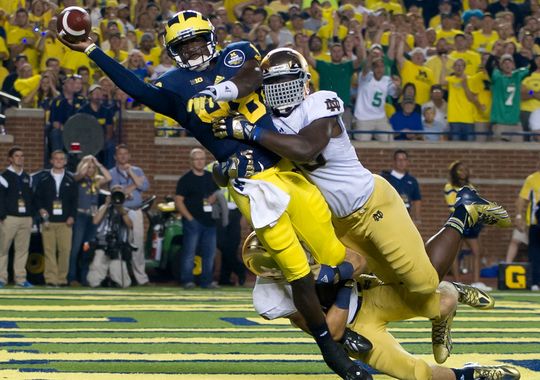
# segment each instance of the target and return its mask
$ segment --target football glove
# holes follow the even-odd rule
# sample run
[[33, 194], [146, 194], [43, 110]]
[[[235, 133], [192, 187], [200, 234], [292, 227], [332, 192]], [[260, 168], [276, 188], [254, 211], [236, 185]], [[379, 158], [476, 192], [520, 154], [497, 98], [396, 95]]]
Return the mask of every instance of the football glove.
[[217, 92], [213, 86], [210, 86], [205, 89], [201, 91], [189, 99], [187, 106], [187, 112], [193, 112], [198, 115], [200, 113], [208, 106], [211, 108], [213, 107], [217, 97]]
[[237, 116], [231, 117], [224, 119], [222, 119], [213, 124], [213, 132], [215, 137], [219, 138], [223, 138], [230, 137], [239, 140], [247, 140], [254, 141], [257, 135], [255, 125], [251, 124], [242, 114]]
[[234, 155], [229, 158], [224, 167], [228, 176], [233, 179], [238, 178], [249, 178], [255, 174], [255, 171], [253, 155], [253, 150], [249, 149], [241, 152], [240, 151], [240, 155]]

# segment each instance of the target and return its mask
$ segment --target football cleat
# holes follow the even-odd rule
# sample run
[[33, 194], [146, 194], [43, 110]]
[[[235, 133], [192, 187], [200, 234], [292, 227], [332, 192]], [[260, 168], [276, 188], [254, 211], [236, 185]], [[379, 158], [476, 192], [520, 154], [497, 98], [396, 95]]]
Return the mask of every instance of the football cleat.
[[454, 209], [462, 205], [464, 206], [470, 218], [468, 221], [468, 227], [471, 227], [478, 223], [504, 228], [512, 226], [511, 221], [507, 211], [501, 206], [494, 202], [489, 201], [479, 196], [477, 192], [469, 187], [466, 186], [461, 188], [457, 194]]
[[515, 368], [511, 366], [506, 365], [492, 366], [483, 366], [476, 363], [468, 363], [464, 365], [464, 369], [469, 368], [474, 368], [473, 377], [474, 380], [516, 380], [520, 379], [520, 375], [519, 371]]
[[361, 335], [350, 329], [346, 328], [340, 342], [343, 346], [346, 352], [350, 355], [367, 353], [373, 348], [372, 343], [367, 339]]
[[451, 354], [452, 347], [451, 330], [453, 319], [456, 314], [457, 313], [453, 312], [445, 319], [432, 321], [432, 346], [433, 354], [435, 359], [438, 364], [443, 364]]
[[474, 308], [486, 310], [489, 309], [493, 309], [495, 305], [495, 299], [490, 295], [482, 290], [472, 286], [456, 282], [451, 282], [459, 293], [458, 300], [459, 304], [465, 304]]

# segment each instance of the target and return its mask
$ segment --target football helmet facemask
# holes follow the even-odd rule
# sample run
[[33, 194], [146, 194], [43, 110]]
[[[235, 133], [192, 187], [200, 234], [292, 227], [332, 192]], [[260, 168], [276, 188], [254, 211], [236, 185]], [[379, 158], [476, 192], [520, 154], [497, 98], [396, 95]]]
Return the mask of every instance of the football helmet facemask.
[[288, 115], [298, 105], [302, 102], [309, 93], [309, 84], [310, 76], [307, 62], [303, 56], [295, 50], [288, 48], [279, 48], [271, 51], [265, 56], [261, 63], [263, 75], [263, 86], [266, 98], [266, 102], [273, 111], [279, 115]]
[[[217, 56], [216, 43], [216, 38], [213, 25], [208, 19], [199, 12], [189, 10], [176, 13], [167, 23], [165, 30], [165, 46], [168, 54], [176, 63], [178, 67], [198, 71], [206, 69], [213, 58]], [[196, 45], [195, 41], [196, 39], [202, 41]]]

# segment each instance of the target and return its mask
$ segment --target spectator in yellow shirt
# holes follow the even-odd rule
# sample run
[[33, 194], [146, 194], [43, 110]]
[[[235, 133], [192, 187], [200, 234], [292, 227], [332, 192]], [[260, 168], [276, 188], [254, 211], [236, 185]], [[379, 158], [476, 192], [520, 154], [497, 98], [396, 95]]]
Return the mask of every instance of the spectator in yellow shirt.
[[374, 4], [372, 9], [375, 10], [385, 9], [387, 12], [394, 15], [399, 14], [403, 14], [403, 7], [397, 2], [390, 0], [381, 0]]
[[[526, 133], [530, 131], [529, 124], [529, 120], [531, 113], [537, 110], [540, 110], [540, 55], [536, 55], [534, 59], [536, 70], [529, 76], [524, 79], [521, 85], [521, 107], [520, 118], [523, 129]], [[526, 136], [526, 141], [530, 141], [530, 137]]]
[[467, 48], [467, 41], [464, 33], [459, 33], [454, 37], [455, 50], [450, 53], [448, 56], [454, 60], [461, 59], [465, 60], [466, 66], [466, 75], [473, 75], [477, 73], [481, 63], [481, 57], [478, 53]]
[[116, 33], [109, 37], [109, 42], [110, 48], [104, 52], [109, 56], [114, 59], [118, 62], [124, 62], [128, 57], [128, 52], [121, 49], [122, 40], [120, 34]]
[[13, 25], [9, 28], [9, 32], [7, 34], [7, 43], [12, 57], [22, 53], [26, 55], [30, 64], [31, 64], [34, 69], [38, 69], [38, 52], [35, 46], [37, 42], [38, 36], [29, 23], [28, 14], [26, 10], [21, 8], [17, 10], [13, 21]]
[[450, 48], [444, 38], [437, 40], [436, 47], [436, 54], [430, 57], [425, 64], [425, 66], [431, 69], [433, 73], [434, 80], [436, 84], [440, 84], [440, 75], [442, 68], [443, 63], [442, 56], [447, 56], [446, 63], [447, 72], [451, 71], [455, 59], [448, 57], [448, 53]]
[[435, 29], [436, 29], [440, 28], [441, 22], [441, 15], [444, 14], [448, 14], [452, 13], [452, 8], [451, 1], [449, 0], [442, 0], [440, 1], [439, 2], [438, 11], [437, 15], [436, 15], [430, 19], [429, 23], [429, 27]]
[[42, 33], [38, 41], [37, 45], [37, 49], [41, 54], [40, 69], [41, 71], [45, 70], [47, 60], [54, 57], [61, 62], [66, 52], [66, 46], [60, 42], [57, 37], [56, 26], [56, 20], [52, 19], [47, 26], [47, 30]]
[[145, 33], [142, 37], [139, 45], [139, 49], [142, 53], [144, 57], [144, 61], [145, 61], [147, 65], [154, 67], [158, 65], [160, 60], [159, 58], [161, 53], [161, 49], [155, 46], [155, 40], [153, 35], [149, 33]]
[[453, 73], [447, 76], [445, 65], [443, 67], [440, 81], [442, 85], [448, 85], [448, 119], [451, 140], [456, 141], [474, 141], [475, 137], [474, 133], [474, 107], [478, 106], [481, 110], [482, 106], [478, 102], [475, 94], [472, 92], [473, 84], [471, 80], [465, 73], [466, 64], [463, 59], [457, 59], [453, 66]]
[[404, 39], [403, 34], [398, 34], [396, 43], [397, 47], [396, 58], [403, 86], [409, 83], [413, 83], [417, 91], [416, 102], [422, 104], [428, 101], [429, 99], [431, 87], [435, 82], [432, 70], [425, 66], [424, 67], [425, 57], [421, 48], [414, 48], [409, 54], [410, 60], [406, 59], [404, 55]]
[[441, 28], [436, 31], [436, 39], [438, 40], [444, 37], [448, 43], [452, 45], [454, 44], [454, 37], [461, 32], [460, 30], [455, 28], [455, 23], [453, 18], [453, 14], [441, 14]]
[[499, 39], [499, 34], [494, 28], [494, 21], [493, 16], [489, 13], [485, 13], [481, 23], [481, 29], [472, 32], [473, 37], [473, 41], [472, 50], [482, 52], [487, 51], [488, 46], [493, 44], [497, 40]]

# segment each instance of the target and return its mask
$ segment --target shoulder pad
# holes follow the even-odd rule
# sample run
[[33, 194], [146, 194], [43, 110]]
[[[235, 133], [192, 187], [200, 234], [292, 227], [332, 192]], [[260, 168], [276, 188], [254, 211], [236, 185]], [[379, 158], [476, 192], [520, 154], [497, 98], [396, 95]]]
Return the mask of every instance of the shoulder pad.
[[344, 111], [344, 107], [343, 102], [334, 91], [318, 91], [308, 96], [305, 101], [305, 106], [308, 111], [309, 122], [308, 124], [315, 120], [322, 118], [337, 116], [341, 115]]

